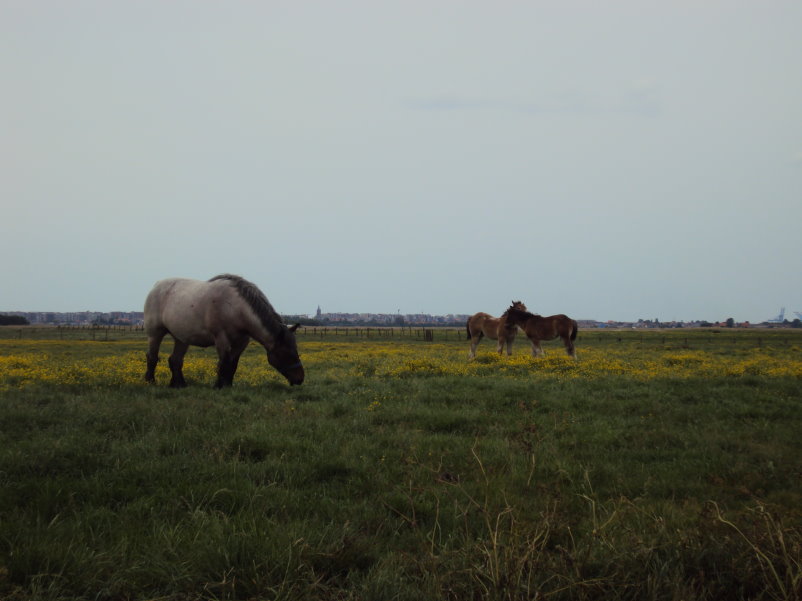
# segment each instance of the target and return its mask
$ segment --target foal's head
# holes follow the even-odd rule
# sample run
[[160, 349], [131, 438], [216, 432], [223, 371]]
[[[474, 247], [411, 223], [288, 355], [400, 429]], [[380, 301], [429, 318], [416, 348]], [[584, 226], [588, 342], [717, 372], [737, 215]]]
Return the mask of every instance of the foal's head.
[[278, 334], [274, 337], [273, 346], [268, 352], [268, 362], [272, 366], [286, 378], [291, 385], [299, 385], [303, 383], [305, 375], [304, 369], [298, 353], [295, 332], [300, 324], [296, 324], [290, 327], [282, 326]]
[[528, 312], [526, 306], [520, 301], [513, 301], [510, 307], [506, 310], [504, 314], [511, 323], [518, 325], [523, 325], [532, 314]]

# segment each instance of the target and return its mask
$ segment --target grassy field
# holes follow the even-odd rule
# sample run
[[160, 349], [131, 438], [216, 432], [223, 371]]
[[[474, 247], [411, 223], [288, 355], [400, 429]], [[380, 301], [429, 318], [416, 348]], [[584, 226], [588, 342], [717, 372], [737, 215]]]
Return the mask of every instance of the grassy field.
[[653, 599], [801, 599], [802, 587], [802, 332], [787, 331], [580, 332], [577, 363], [566, 358], [559, 343], [546, 344], [547, 357], [534, 361], [520, 337], [513, 358], [498, 357], [486, 341], [470, 363], [466, 340], [397, 338], [305, 335], [298, 342], [308, 375], [304, 386], [291, 388], [268, 366], [262, 349], [252, 345], [244, 355], [233, 389], [214, 391], [214, 351], [191, 349], [185, 367], [189, 389], [168, 390], [165, 346], [156, 387], [143, 384], [145, 346], [141, 333], [111, 331], [92, 340], [84, 331], [28, 334], [18, 328], [0, 330], [0, 599], [274, 599], [278, 600]]

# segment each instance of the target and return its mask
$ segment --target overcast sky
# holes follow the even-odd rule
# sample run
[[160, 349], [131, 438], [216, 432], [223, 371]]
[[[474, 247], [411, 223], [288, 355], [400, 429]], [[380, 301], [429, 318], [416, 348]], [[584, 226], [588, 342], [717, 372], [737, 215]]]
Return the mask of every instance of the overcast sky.
[[580, 319], [763, 320], [802, 307], [802, 1], [583, 1], [240, 1], [0, 0], [0, 311], [139, 310], [154, 281], [174, 275], [207, 279], [221, 272], [237, 273], [258, 284], [281, 313], [346, 312], [501, 313], [513, 298], [542, 314], [563, 312]]

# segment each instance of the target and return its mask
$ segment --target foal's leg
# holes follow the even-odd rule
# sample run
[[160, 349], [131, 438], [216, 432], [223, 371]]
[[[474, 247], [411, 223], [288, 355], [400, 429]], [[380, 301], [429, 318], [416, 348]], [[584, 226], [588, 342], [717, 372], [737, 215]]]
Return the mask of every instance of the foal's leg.
[[570, 337], [566, 335], [563, 339], [567, 354], [571, 357], [575, 359], [577, 358], [574, 344]]
[[497, 340], [497, 349], [496, 349], [498, 354], [501, 355], [505, 346], [506, 342], [505, 336], [503, 332], [499, 332]]
[[534, 340], [530, 339], [532, 350], [532, 355], [535, 357], [544, 356], [545, 354], [540, 344], [540, 340]]
[[148, 350], [146, 356], [146, 368], [145, 381], [151, 383], [155, 383], [155, 371], [159, 358], [159, 349], [163, 339], [166, 334], [166, 330], [149, 334], [148, 339]]
[[479, 343], [484, 335], [483, 332], [479, 331], [471, 336], [471, 349], [469, 353], [469, 358], [475, 358], [476, 352], [477, 347]]
[[507, 356], [511, 356], [512, 352], [512, 348], [513, 342], [516, 336], [516, 331], [506, 333], [506, 346]]
[[169, 386], [173, 388], [183, 388], [187, 386], [186, 382], [183, 375], [183, 369], [184, 357], [190, 345], [175, 339], [173, 351], [167, 361], [171, 371], [171, 380]]

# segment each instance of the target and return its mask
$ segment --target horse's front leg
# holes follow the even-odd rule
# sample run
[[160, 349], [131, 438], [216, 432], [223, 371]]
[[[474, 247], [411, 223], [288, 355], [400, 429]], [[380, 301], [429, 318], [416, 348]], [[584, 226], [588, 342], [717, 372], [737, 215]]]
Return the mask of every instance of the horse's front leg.
[[499, 334], [497, 341], [497, 352], [499, 355], [503, 354], [504, 348], [506, 345], [506, 340], [503, 334]]
[[168, 364], [171, 371], [171, 380], [169, 386], [173, 388], [183, 388], [187, 386], [186, 382], [183, 375], [183, 369], [184, 357], [190, 345], [175, 339], [174, 349], [168, 360]]
[[235, 373], [237, 369], [239, 360], [242, 353], [247, 346], [250, 339], [246, 338], [243, 340], [238, 340], [233, 344], [228, 344], [218, 345], [218, 353], [219, 357], [218, 368], [218, 378], [215, 387], [220, 388], [232, 386]]
[[229, 353], [219, 358], [218, 365], [218, 376], [215, 384], [215, 388], [222, 388], [230, 386], [233, 384], [233, 379], [236, 368], [232, 357]]
[[538, 357], [546, 355], [540, 344], [540, 340], [530, 340], [532, 349], [532, 357]]
[[516, 332], [508, 332], [506, 336], [506, 348], [507, 356], [512, 356], [512, 350], [513, 342], [516, 336]]

